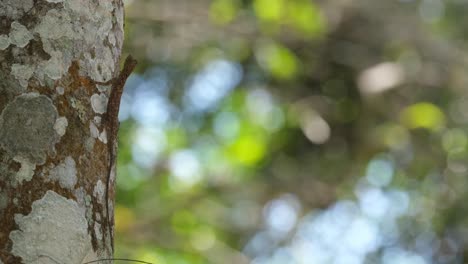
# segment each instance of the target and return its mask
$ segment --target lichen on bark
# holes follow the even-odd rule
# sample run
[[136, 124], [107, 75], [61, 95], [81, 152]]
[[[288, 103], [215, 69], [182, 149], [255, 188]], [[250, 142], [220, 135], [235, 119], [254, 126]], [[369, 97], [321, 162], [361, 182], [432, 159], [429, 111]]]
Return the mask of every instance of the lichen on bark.
[[46, 96], [35, 93], [27, 93], [16, 97], [12, 102], [7, 105], [0, 115], [0, 146], [9, 153], [12, 157], [19, 156], [40, 165], [45, 162], [47, 154], [53, 152], [55, 143], [57, 142], [59, 137], [54, 128], [58, 113], [52, 101]]
[[76, 201], [61, 196], [53, 191], [47, 191], [43, 198], [34, 202], [30, 214], [24, 216], [20, 214], [15, 215], [15, 221], [19, 228], [11, 232], [9, 236], [13, 243], [12, 253], [17, 256], [21, 257], [24, 263], [80, 263], [92, 247], [86, 219], [82, 213]]
[[[111, 163], [106, 130], [101, 123], [110, 93], [109, 84], [104, 84], [118, 75], [118, 68], [123, 40], [123, 0], [98, 1], [94, 0], [28, 0], [20, 1], [6, 0], [0, 2], [0, 228], [0, 260], [4, 263], [55, 263], [80, 263], [85, 259], [89, 261], [113, 256], [111, 229], [113, 215], [107, 215], [103, 192]], [[57, 243], [50, 237], [39, 232], [58, 235], [66, 232], [63, 227], [73, 227], [72, 237], [65, 237]], [[90, 131], [90, 124], [94, 124], [96, 131]], [[41, 223], [34, 222], [43, 218], [47, 219]], [[73, 253], [69, 248], [78, 248]]]

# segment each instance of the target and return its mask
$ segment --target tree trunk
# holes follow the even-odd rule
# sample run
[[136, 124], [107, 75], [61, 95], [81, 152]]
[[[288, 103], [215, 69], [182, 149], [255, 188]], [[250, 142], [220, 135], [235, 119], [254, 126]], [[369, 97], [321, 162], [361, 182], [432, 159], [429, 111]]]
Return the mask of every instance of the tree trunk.
[[[123, 39], [123, 0], [0, 0], [0, 263], [84, 263], [98, 259], [113, 258], [113, 197], [116, 121], [119, 98], [111, 99], [111, 90], [118, 88], [119, 63]], [[109, 100], [114, 100], [113, 107], [107, 107]]]

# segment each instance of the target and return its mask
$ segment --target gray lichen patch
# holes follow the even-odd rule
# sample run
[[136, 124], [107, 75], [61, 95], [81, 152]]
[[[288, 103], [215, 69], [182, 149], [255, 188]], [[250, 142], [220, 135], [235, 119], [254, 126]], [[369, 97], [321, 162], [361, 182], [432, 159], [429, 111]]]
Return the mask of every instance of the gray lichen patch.
[[3, 16], [8, 17], [13, 19], [17, 19], [21, 17], [26, 12], [32, 8], [34, 3], [33, 0], [20, 0], [22, 1], [14, 0], [3, 0], [1, 1], [0, 2], [0, 16]]
[[4, 149], [12, 157], [21, 157], [27, 159], [30, 163], [44, 164], [48, 153], [54, 151], [54, 146], [59, 138], [54, 126], [58, 115], [57, 111], [51, 100], [46, 96], [35, 93], [29, 93], [18, 96], [4, 108], [0, 116], [0, 147]]
[[48, 190], [42, 199], [35, 201], [32, 205], [32, 209], [30, 214], [25, 216], [18, 214], [15, 215], [15, 221], [19, 228], [11, 232], [9, 237], [13, 243], [11, 252], [16, 256], [21, 257], [24, 264], [41, 263], [81, 263], [92, 248], [91, 239], [88, 233], [88, 224], [80, 208], [77, 203], [58, 194], [53, 191]]
[[84, 197], [85, 205], [85, 215], [87, 220], [91, 227], [91, 224], [92, 226], [94, 220], [93, 219], [93, 208], [92, 199], [90, 195], [86, 194], [85, 199]]
[[93, 119], [94, 123], [98, 126], [100, 126], [102, 121], [102, 118], [99, 116], [95, 116]]
[[90, 137], [85, 140], [85, 147], [86, 151], [91, 152], [93, 151], [94, 145], [96, 140], [94, 139], [96, 138]]
[[33, 76], [35, 68], [33, 66], [29, 65], [13, 64], [11, 67], [11, 75], [13, 75], [18, 81], [22, 87], [26, 88], [28, 85], [29, 79]]
[[91, 105], [95, 113], [102, 114], [106, 112], [108, 101], [108, 99], [105, 94], [93, 94], [90, 99], [91, 103]]
[[77, 173], [75, 160], [71, 157], [69, 156], [65, 158], [65, 160], [54, 168], [50, 170], [49, 177], [50, 180], [54, 180], [59, 182], [60, 186], [67, 189], [73, 190], [73, 189], [77, 182]]
[[60, 137], [64, 135], [65, 135], [67, 126], [68, 126], [68, 119], [67, 121], [66, 117], [61, 117], [57, 119], [54, 125], [54, 128], [57, 133]]
[[87, 106], [86, 106], [79, 100], [73, 97], [70, 97], [69, 100], [71, 105], [76, 111], [80, 120], [82, 123], [86, 123], [87, 119]]
[[93, 121], [90, 121], [89, 130], [90, 128], [90, 134], [92, 138], [96, 138], [100, 140], [102, 143], [107, 144], [107, 132], [105, 128], [100, 133], [96, 124], [94, 123], [99, 120], [98, 124], [102, 123], [101, 122], [101, 120], [99, 116], [97, 121], [95, 117]]
[[59, 86], [55, 88], [57, 89], [56, 90], [59, 95], [63, 95], [65, 91], [64, 87]]
[[80, 187], [76, 189], [73, 192], [75, 196], [76, 200], [81, 207], [84, 207], [85, 205], [85, 192], [83, 188], [84, 187]]
[[99, 179], [95, 186], [93, 193], [93, 194], [97, 199], [99, 203], [103, 204], [105, 199], [104, 195], [105, 193], [105, 187], [102, 181], [100, 180]]
[[99, 136], [99, 131], [97, 127], [94, 123], [95, 122], [90, 122], [90, 127], [89, 125], [90, 131], [90, 133], [91, 137], [96, 138], [100, 137]]
[[84, 187], [79, 187], [73, 190], [73, 194], [75, 195], [76, 201], [80, 208], [82, 212], [82, 214], [86, 216], [86, 205], [85, 196], [86, 194], [84, 189], [82, 188]]
[[23, 25], [16, 21], [13, 21], [11, 25], [11, 30], [9, 35], [10, 43], [19, 47], [25, 47], [33, 37], [32, 33]]
[[35, 164], [31, 162], [27, 159], [17, 156], [13, 158], [14, 161], [18, 162], [22, 165], [21, 166], [18, 172], [16, 173], [14, 181], [12, 183], [13, 186], [16, 186], [17, 183], [21, 184], [24, 180], [29, 182], [32, 178], [34, 174], [34, 172], [36, 168], [36, 164]]
[[111, 88], [111, 86], [109, 85], [97, 85], [98, 91], [101, 92], [108, 92]]
[[4, 49], [8, 48], [8, 47], [10, 44], [10, 40], [8, 36], [6, 35], [0, 35], [0, 50], [4, 50]]
[[7, 48], [12, 44], [17, 46], [18, 47], [22, 48], [26, 46], [29, 42], [31, 40], [34, 38], [33, 34], [23, 25], [17, 21], [13, 21], [10, 26], [10, 31], [9, 35], [0, 35], [0, 50], [3, 50]]
[[[112, 78], [118, 64], [118, 59], [122, 45], [121, 37], [123, 33], [123, 26], [116, 21], [122, 20], [123, 12], [119, 9], [115, 10], [116, 3], [112, 1], [84, 1], [62, 0], [44, 0], [50, 4], [45, 3], [37, 4], [32, 0], [2, 0], [0, 4], [0, 16], [8, 19], [12, 23], [0, 30], [0, 50], [5, 50], [9, 47], [12, 48], [23, 49], [30, 43], [40, 43], [37, 49], [31, 49], [35, 52], [40, 53], [35, 60], [29, 59], [25, 60], [13, 54], [15, 58], [14, 62], [28, 67], [28, 73], [21, 78], [14, 76], [22, 82], [22, 87], [32, 77], [42, 85], [46, 85], [51, 80], [58, 80], [65, 76], [73, 62], [78, 62], [80, 75], [89, 77], [97, 82], [106, 82]], [[27, 12], [37, 17], [37, 20], [31, 20], [23, 19]], [[22, 53], [17, 50], [12, 53]], [[28, 50], [31, 50], [30, 44]]]
[[101, 231], [101, 225], [97, 222], [95, 222], [94, 226], [94, 230], [96, 237], [98, 241], [102, 241], [103, 237], [103, 235]]
[[[112, 20], [114, 8], [111, 1], [69, 1], [50, 0], [55, 3], [63, 2], [63, 7], [60, 9], [53, 9], [49, 10], [34, 29], [43, 43], [44, 51], [52, 57], [48, 60], [42, 62], [36, 70], [36, 74], [40, 80], [46, 75], [55, 80], [61, 78], [67, 71], [73, 61], [79, 61], [81, 75], [88, 76], [97, 81], [106, 81], [112, 78], [116, 63], [114, 54], [119, 51], [120, 47], [110, 47], [104, 44], [108, 35], [114, 34]], [[93, 50], [92, 54], [89, 52]]]
[[107, 132], [105, 128], [100, 134], [99, 133], [98, 139], [105, 144], [107, 144], [108, 140], [107, 142]]

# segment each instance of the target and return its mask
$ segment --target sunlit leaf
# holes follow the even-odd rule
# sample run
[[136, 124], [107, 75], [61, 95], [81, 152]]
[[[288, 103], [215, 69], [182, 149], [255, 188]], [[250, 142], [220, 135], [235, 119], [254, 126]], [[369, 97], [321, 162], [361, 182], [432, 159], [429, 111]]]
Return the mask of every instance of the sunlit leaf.
[[255, 0], [253, 4], [254, 9], [257, 16], [261, 19], [267, 21], [279, 21], [282, 17], [284, 10], [285, 0]]
[[421, 102], [410, 106], [405, 109], [401, 114], [401, 120], [404, 125], [411, 129], [422, 128], [433, 130], [437, 130], [443, 127], [445, 123], [445, 116], [443, 112], [435, 105], [430, 103], [425, 102]]
[[219, 24], [225, 24], [231, 22], [235, 17], [239, 8], [239, 4], [238, 1], [234, 0], [216, 0], [214, 1], [213, 1], [210, 7], [210, 15], [212, 20]]
[[261, 66], [266, 70], [270, 72], [274, 77], [281, 79], [291, 79], [297, 74], [299, 61], [295, 55], [287, 48], [277, 43], [267, 43], [269, 44], [261, 45], [257, 50], [257, 57]]
[[290, 21], [293, 26], [301, 32], [306, 34], [311, 37], [313, 37], [322, 34], [325, 30], [325, 19], [316, 5], [310, 1], [289, 1], [288, 4], [288, 21]]
[[261, 138], [250, 135], [244, 135], [237, 139], [235, 143], [231, 145], [229, 149], [229, 153], [232, 159], [236, 162], [246, 166], [253, 165], [260, 161], [264, 157], [266, 149], [265, 144]]

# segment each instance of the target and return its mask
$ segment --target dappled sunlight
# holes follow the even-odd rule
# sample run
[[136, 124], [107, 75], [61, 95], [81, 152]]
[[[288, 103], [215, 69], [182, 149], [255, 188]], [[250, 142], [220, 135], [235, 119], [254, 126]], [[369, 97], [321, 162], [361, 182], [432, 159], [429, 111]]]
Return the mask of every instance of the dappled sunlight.
[[194, 78], [185, 96], [185, 100], [187, 101], [187, 105], [191, 111], [202, 111], [207, 110], [215, 106], [217, 102], [225, 96], [232, 89], [238, 84], [242, 76], [241, 68], [236, 63], [221, 60], [211, 62], [199, 73]]
[[381, 63], [363, 71], [358, 78], [358, 85], [362, 93], [367, 94], [374, 94], [383, 92], [390, 89], [394, 88], [402, 83], [404, 79], [404, 73], [402, 67], [397, 64], [389, 62], [384, 62], [386, 63]]
[[215, 134], [222, 139], [227, 141], [234, 140], [238, 136], [240, 128], [240, 123], [239, 118], [235, 113], [231, 112], [222, 112], [218, 114], [217, 114], [214, 121], [213, 128]]
[[277, 43], [267, 42], [261, 44], [257, 49], [256, 53], [260, 66], [264, 68], [268, 72], [269, 72], [275, 77], [282, 79], [291, 79], [297, 74], [299, 66], [299, 61], [291, 51]]
[[405, 109], [401, 114], [401, 119], [403, 124], [412, 129], [419, 128], [423, 128], [437, 130], [442, 128], [445, 124], [445, 116], [443, 112], [436, 106], [430, 103], [422, 102], [410, 106]]
[[297, 220], [300, 207], [299, 202], [295, 196], [288, 194], [281, 197], [275, 200], [269, 202], [264, 208], [263, 212], [266, 224], [267, 229], [274, 235], [284, 236], [285, 235], [294, 228]]
[[140, 66], [127, 82], [119, 115], [120, 119], [116, 217], [116, 255], [155, 263], [174, 264], [234, 263], [239, 264], [362, 264], [366, 263], [401, 264], [465, 264], [468, 253], [468, 232], [466, 207], [468, 178], [468, 71], [465, 2], [456, 0], [344, 1], [272, 0], [214, 0], [206, 1], [172, 0], [142, 1], [133, 1], [127, 8], [126, 51], [139, 59]]
[[377, 159], [371, 160], [367, 168], [366, 174], [366, 178], [369, 183], [377, 187], [382, 187], [386, 186], [391, 182], [394, 172], [394, 168], [392, 162], [388, 160], [379, 158]]
[[132, 147], [132, 153], [134, 157], [135, 162], [141, 166], [148, 168], [150, 168], [155, 165], [160, 154], [164, 151], [166, 144], [166, 138], [163, 130], [157, 127], [149, 127], [141, 127], [135, 131], [134, 141]]
[[284, 114], [282, 110], [277, 103], [275, 103], [272, 95], [265, 89], [259, 89], [261, 88], [252, 90], [247, 96], [246, 101], [247, 107], [249, 111], [249, 115], [253, 122], [259, 124], [269, 131], [273, 132], [279, 129], [283, 126], [285, 119]]
[[[389, 184], [392, 176], [391, 165], [382, 160], [376, 159], [369, 164], [366, 177], [361, 179], [355, 186], [356, 199], [340, 201], [323, 210], [314, 211], [303, 216], [298, 224], [293, 237], [289, 239], [286, 247], [278, 248], [268, 246], [279, 242], [275, 236], [262, 233], [252, 238], [246, 248], [246, 253], [254, 257], [254, 263], [276, 263], [279, 254], [280, 256], [285, 250], [288, 254], [281, 256], [283, 263], [363, 263], [366, 256], [383, 249], [384, 253], [378, 263], [388, 263], [390, 254], [400, 263], [413, 263], [412, 261], [423, 261], [420, 263], [429, 263], [418, 252], [404, 251], [393, 247], [399, 240], [404, 238], [404, 231], [399, 229], [397, 222], [408, 213], [410, 200], [410, 196], [404, 191], [394, 188], [381, 189]], [[289, 212], [290, 217], [285, 219], [291, 219], [295, 217], [295, 212]], [[277, 215], [275, 222], [281, 221], [281, 215]], [[277, 209], [278, 213], [287, 211], [287, 209]], [[289, 221], [283, 220], [283, 226]], [[265, 252], [271, 252], [266, 257]], [[277, 200], [270, 203], [278, 203]], [[281, 233], [284, 229], [276, 232]]]
[[169, 162], [169, 168], [172, 174], [170, 175], [174, 176], [173, 181], [175, 181], [174, 185], [177, 185], [177, 181], [185, 185], [192, 185], [198, 182], [201, 178], [201, 165], [196, 155], [197, 154], [190, 150], [181, 150], [171, 155]]
[[301, 113], [301, 126], [304, 133], [307, 138], [312, 142], [316, 144], [322, 144], [326, 142], [330, 138], [331, 134], [331, 129], [327, 122], [318, 114], [311, 111], [306, 111], [303, 113]]

